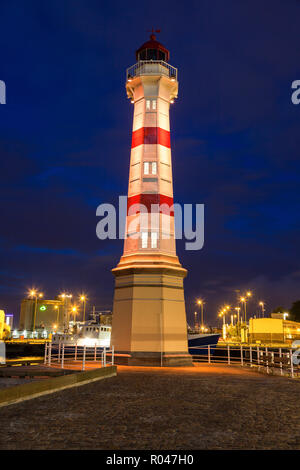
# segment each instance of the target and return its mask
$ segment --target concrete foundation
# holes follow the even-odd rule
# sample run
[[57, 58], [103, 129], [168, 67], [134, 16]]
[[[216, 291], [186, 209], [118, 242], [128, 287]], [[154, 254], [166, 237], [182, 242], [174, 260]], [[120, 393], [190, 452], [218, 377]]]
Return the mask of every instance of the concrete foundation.
[[113, 271], [116, 277], [113, 313], [112, 336], [112, 344], [115, 348], [115, 360], [117, 364], [160, 366], [192, 366], [192, 357], [188, 354], [186, 316], [184, 299], [183, 278], [186, 272], [183, 268], [174, 269], [158, 267], [130, 268], [122, 270], [117, 268]]

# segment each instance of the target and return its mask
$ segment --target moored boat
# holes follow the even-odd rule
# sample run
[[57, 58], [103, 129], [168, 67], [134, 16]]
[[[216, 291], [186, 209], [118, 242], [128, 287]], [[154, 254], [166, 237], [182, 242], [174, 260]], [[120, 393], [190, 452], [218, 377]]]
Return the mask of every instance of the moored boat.
[[193, 356], [208, 356], [208, 351], [212, 355], [214, 354], [218, 341], [220, 337], [220, 334], [205, 334], [190, 332], [188, 335], [188, 347], [189, 353]]

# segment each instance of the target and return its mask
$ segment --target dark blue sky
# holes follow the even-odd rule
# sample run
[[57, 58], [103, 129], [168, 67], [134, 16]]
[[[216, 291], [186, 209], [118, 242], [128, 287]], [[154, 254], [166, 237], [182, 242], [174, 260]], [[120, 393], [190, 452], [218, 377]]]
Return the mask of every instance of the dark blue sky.
[[204, 297], [210, 322], [214, 322], [218, 305], [235, 302], [235, 289], [252, 289], [257, 295], [252, 307], [261, 299], [266, 300], [268, 312], [279, 303], [287, 308], [300, 297], [299, 234], [300, 106], [291, 104], [291, 82], [300, 78], [300, 1], [219, 0], [165, 2], [70, 0], [43, 2], [36, 0], [2, 0], [1, 6], [0, 46], [1, 50], [0, 77], [7, 85], [7, 105], [0, 105], [0, 221], [0, 308], [18, 314], [20, 300], [31, 285], [42, 289], [48, 298], [65, 289], [76, 293], [84, 290], [98, 307], [112, 308], [113, 278], [109, 270], [116, 266], [122, 251], [122, 241], [102, 242], [96, 238], [96, 207], [103, 202], [115, 203], [119, 194], [125, 195], [127, 190], [133, 108], [127, 100], [124, 86], [126, 67], [135, 63], [135, 50], [149, 37], [147, 31], [153, 26], [162, 30], [159, 39], [171, 52], [170, 63], [179, 68], [179, 97], [171, 112], [171, 128], [175, 202], [205, 204], [205, 246], [200, 252], [186, 252], [182, 242], [177, 243], [181, 262], [190, 271], [185, 283], [188, 316], [194, 311], [194, 301], [197, 296]]

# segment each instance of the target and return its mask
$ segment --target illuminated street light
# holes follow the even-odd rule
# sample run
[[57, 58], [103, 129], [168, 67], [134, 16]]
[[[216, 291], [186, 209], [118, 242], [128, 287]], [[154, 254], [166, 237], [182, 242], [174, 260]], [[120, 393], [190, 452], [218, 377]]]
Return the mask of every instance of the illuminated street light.
[[35, 332], [36, 317], [37, 309], [37, 301], [38, 297], [41, 298], [43, 297], [43, 293], [37, 293], [37, 291], [33, 289], [29, 292], [29, 297], [31, 297], [35, 299], [34, 310], [33, 328], [33, 332]]
[[201, 299], [200, 298], [197, 302], [199, 306], [200, 304], [201, 310], [201, 328], [203, 331], [204, 327], [204, 301]]
[[240, 300], [242, 304], [243, 302], [244, 306], [244, 320], [246, 323], [247, 319], [246, 307], [247, 299], [245, 297], [241, 297]]
[[55, 305], [54, 308], [56, 311], [57, 309], [57, 320], [56, 321], [58, 325], [59, 321], [59, 305]]
[[196, 331], [197, 319], [197, 313], [195, 310], [194, 315], [194, 327]]
[[81, 295], [80, 297], [80, 301], [83, 302], [83, 322], [85, 322], [85, 318], [86, 304], [86, 297], [85, 295]]
[[260, 301], [259, 304], [260, 308], [261, 306], [262, 313], [262, 317], [264, 317], [265, 308], [264, 307], [265, 305], [263, 301]]
[[240, 320], [240, 312], [241, 308], [239, 307], [235, 307], [235, 309], [237, 312], [237, 321], [239, 324]]
[[74, 306], [73, 305], [72, 310], [74, 317], [74, 325], [75, 323], [77, 311], [77, 307], [75, 306]]

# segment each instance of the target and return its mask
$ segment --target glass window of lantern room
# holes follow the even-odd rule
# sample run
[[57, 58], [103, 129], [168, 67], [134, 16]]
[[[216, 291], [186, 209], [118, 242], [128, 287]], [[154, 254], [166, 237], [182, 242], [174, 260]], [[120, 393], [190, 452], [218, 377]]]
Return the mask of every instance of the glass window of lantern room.
[[149, 162], [144, 162], [144, 174], [147, 175], [149, 174]]
[[166, 57], [164, 52], [159, 50], [158, 52], [159, 54], [159, 60], [166, 61]]
[[155, 175], [157, 174], [157, 164], [156, 162], [152, 162], [152, 174]]
[[151, 232], [151, 248], [157, 248], [157, 244], [158, 236], [157, 232]]
[[147, 52], [148, 60], [157, 60], [157, 52], [159, 52], [155, 49], [148, 49]]
[[156, 110], [156, 100], [152, 100], [152, 110]]
[[146, 232], [142, 232], [141, 234], [142, 244], [142, 248], [147, 248], [148, 242], [148, 233]]
[[151, 101], [150, 100], [146, 100], [146, 110], [150, 110], [151, 108]]

